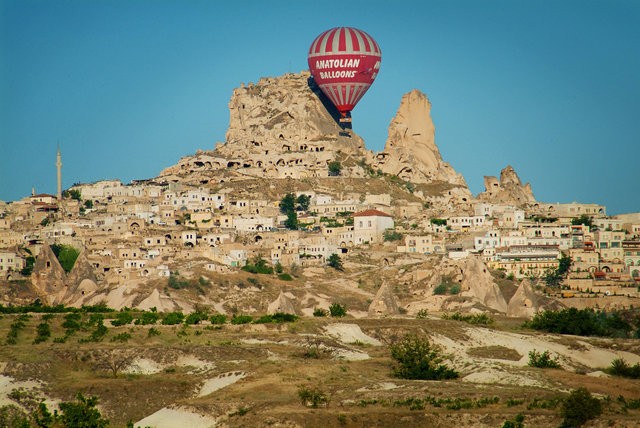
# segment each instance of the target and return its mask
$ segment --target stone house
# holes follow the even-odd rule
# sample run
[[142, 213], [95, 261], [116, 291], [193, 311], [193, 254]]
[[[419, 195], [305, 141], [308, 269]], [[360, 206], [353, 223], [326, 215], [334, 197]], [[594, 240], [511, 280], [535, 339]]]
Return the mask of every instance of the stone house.
[[3, 273], [13, 271], [18, 271], [22, 270], [25, 266], [25, 261], [18, 253], [11, 251], [0, 251], [0, 276], [1, 278]]
[[382, 241], [382, 236], [385, 230], [394, 228], [394, 221], [392, 216], [381, 211], [370, 209], [353, 214], [354, 216], [354, 243], [357, 245], [362, 244], [367, 242], [372, 243]]

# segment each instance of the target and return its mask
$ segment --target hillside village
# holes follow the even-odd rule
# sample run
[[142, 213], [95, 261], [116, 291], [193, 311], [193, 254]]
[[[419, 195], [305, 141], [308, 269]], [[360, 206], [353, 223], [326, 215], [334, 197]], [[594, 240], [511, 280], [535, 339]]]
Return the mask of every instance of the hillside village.
[[[28, 280], [20, 293], [5, 290], [0, 298], [6, 303], [39, 298], [51, 304], [93, 304], [106, 299], [117, 308], [136, 305], [158, 307], [173, 271], [192, 276], [196, 271], [231, 277], [247, 264], [260, 258], [303, 279], [326, 267], [334, 253], [347, 265], [366, 255], [375, 266], [409, 265], [411, 287], [420, 290], [419, 300], [428, 300], [435, 287], [433, 271], [441, 271], [449, 264], [464, 266], [478, 262], [505, 277], [544, 285], [564, 257], [572, 260], [567, 273], [553, 284], [561, 285], [553, 295], [569, 306], [632, 306], [640, 283], [640, 213], [608, 217], [604, 205], [575, 203], [544, 203], [535, 201], [530, 184], [523, 185], [512, 167], [503, 168], [499, 177], [485, 176], [485, 192], [473, 197], [460, 174], [442, 160], [435, 142], [428, 98], [416, 90], [404, 95], [383, 153], [366, 151], [363, 140], [350, 130], [341, 128], [322, 94], [310, 84], [306, 73], [270, 78], [234, 90], [230, 105], [231, 118], [226, 142], [184, 158], [155, 178], [124, 184], [117, 179], [74, 185], [61, 195], [35, 194], [0, 206], [0, 273], [5, 284]], [[68, 245], [81, 252], [72, 270], [66, 274], [51, 251], [50, 245]], [[149, 284], [154, 291], [133, 293], [131, 284]], [[402, 311], [418, 310], [415, 300], [404, 298]], [[176, 300], [173, 304], [188, 311], [194, 305]], [[288, 194], [290, 207], [282, 207]], [[163, 305], [172, 307], [168, 297]]]
[[[65, 401], [91, 395], [113, 426], [159, 427], [262, 426], [300, 427], [319, 426], [449, 426], [558, 426], [572, 395], [587, 394], [594, 426], [636, 426], [640, 399], [638, 383], [640, 319], [640, 212], [607, 217], [606, 206], [588, 203], [548, 203], [536, 201], [531, 184], [523, 184], [512, 166], [484, 179], [485, 191], [474, 196], [461, 175], [439, 155], [428, 97], [415, 89], [403, 96], [382, 152], [371, 152], [314, 84], [308, 72], [264, 79], [235, 89], [229, 102], [230, 122], [225, 141], [180, 159], [153, 178], [124, 183], [111, 179], [61, 188], [59, 156], [57, 195], [34, 192], [20, 200], [0, 203], [0, 421], [0, 425], [42, 420], [42, 404], [61, 411]], [[422, 341], [431, 364], [447, 360], [446, 377], [399, 376], [392, 360], [402, 338]], [[528, 321], [547, 314], [570, 315], [571, 332], [531, 327]], [[596, 319], [600, 330], [587, 330], [587, 321]]]

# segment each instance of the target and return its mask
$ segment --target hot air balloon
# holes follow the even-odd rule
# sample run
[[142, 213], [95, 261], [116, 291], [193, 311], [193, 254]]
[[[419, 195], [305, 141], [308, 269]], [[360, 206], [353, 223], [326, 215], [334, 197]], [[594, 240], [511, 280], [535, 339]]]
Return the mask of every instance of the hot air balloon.
[[308, 56], [308, 62], [311, 74], [314, 80], [321, 90], [333, 103], [342, 115], [341, 122], [351, 122], [351, 118], [346, 116], [355, 106], [369, 88], [377, 76], [380, 67], [381, 57], [381, 51], [378, 45], [372, 37], [363, 31], [349, 27], [337, 27], [321, 33], [311, 44]]

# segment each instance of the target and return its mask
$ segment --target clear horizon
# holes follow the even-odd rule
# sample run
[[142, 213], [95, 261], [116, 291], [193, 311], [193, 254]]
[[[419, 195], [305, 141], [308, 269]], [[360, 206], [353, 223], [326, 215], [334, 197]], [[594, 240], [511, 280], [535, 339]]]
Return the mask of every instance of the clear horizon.
[[382, 48], [382, 65], [379, 76], [353, 112], [354, 131], [364, 138], [368, 150], [382, 151], [387, 137], [387, 128], [405, 93], [416, 87], [431, 100], [437, 143], [444, 160], [462, 174], [474, 195], [484, 190], [483, 176], [499, 176], [501, 169], [511, 164], [524, 183], [530, 182], [537, 201], [606, 204], [608, 215], [640, 211], [640, 169], [635, 164], [640, 157], [640, 119], [640, 79], [636, 76], [640, 66], [640, 1], [507, 1], [355, 2], [340, 5], [340, 12], [314, 4], [275, 0], [268, 5], [244, 0], [232, 4], [202, 1], [184, 2], [161, 0], [32, 1], [0, 0], [0, 200], [11, 201], [30, 195], [32, 185], [38, 193], [56, 193], [56, 149], [61, 143], [63, 189], [77, 183], [119, 178], [123, 183], [157, 176], [160, 171], [199, 149], [212, 150], [218, 140], [223, 142], [229, 119], [228, 104], [233, 88], [260, 78], [307, 70], [306, 55], [310, 44], [319, 33], [335, 26], [352, 26], [368, 32]]

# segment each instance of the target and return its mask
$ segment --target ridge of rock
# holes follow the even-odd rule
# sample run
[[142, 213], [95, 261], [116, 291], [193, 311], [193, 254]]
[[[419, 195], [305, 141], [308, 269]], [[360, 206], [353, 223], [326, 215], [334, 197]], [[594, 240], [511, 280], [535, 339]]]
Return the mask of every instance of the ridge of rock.
[[431, 104], [427, 96], [417, 89], [414, 89], [403, 96], [397, 113], [390, 123], [387, 141], [383, 152], [377, 153], [374, 168], [380, 168], [383, 172], [395, 175], [412, 182], [421, 183], [436, 181], [443, 181], [466, 187], [465, 179], [452, 168], [449, 163], [444, 162], [438, 148], [435, 143], [435, 128], [431, 116]]
[[500, 179], [493, 176], [484, 176], [485, 191], [477, 195], [476, 198], [495, 203], [502, 203], [511, 204], [519, 206], [523, 206], [536, 203], [531, 187], [530, 183], [523, 184], [512, 166], [509, 165], [501, 170]]

